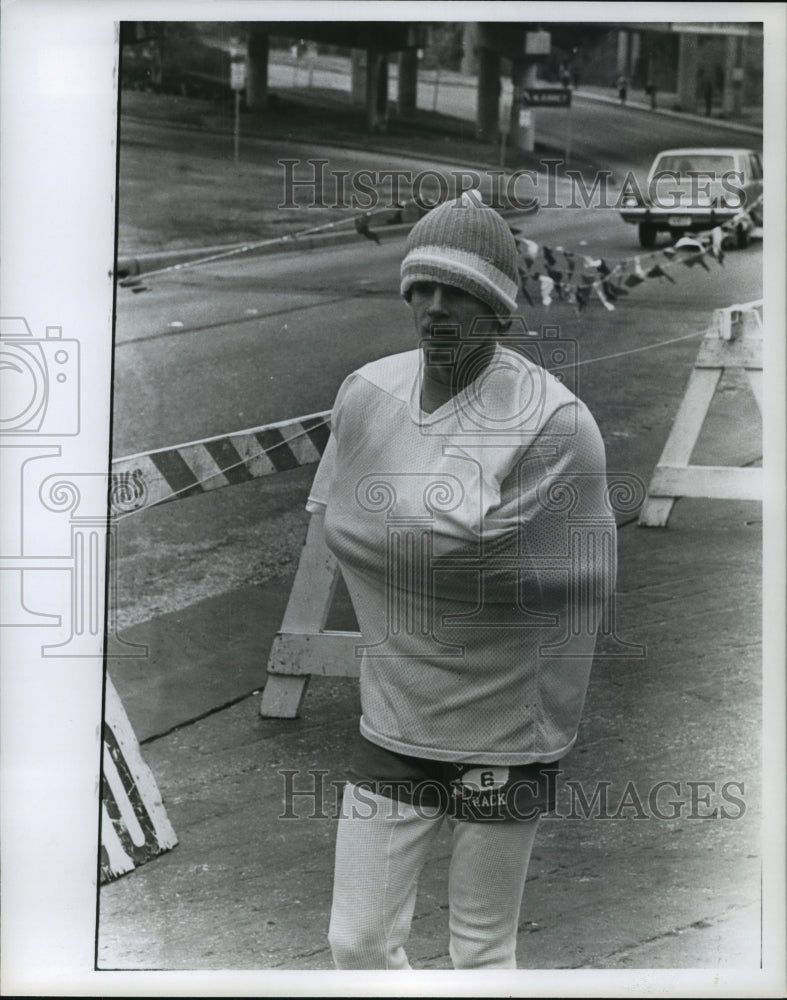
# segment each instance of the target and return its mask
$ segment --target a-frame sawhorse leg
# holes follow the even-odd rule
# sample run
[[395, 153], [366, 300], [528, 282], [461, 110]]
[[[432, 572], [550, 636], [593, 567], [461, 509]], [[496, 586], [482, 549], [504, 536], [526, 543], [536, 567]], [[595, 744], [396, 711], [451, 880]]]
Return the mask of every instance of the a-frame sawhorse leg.
[[298, 714], [312, 674], [359, 677], [359, 665], [354, 646], [363, 640], [359, 633], [323, 631], [330, 611], [340, 572], [336, 559], [329, 551], [324, 540], [322, 515], [312, 515], [290, 595], [280, 629], [273, 642], [267, 667], [268, 672], [260, 710], [262, 717], [295, 718]]
[[761, 413], [763, 404], [762, 371], [762, 324], [757, 307], [759, 302], [714, 311], [714, 326], [704, 336], [687, 388], [648, 488], [648, 497], [639, 516], [640, 526], [666, 526], [675, 500], [680, 497], [699, 497], [748, 500], [762, 499], [762, 470], [757, 468], [690, 465], [691, 456], [724, 370], [730, 368], [744, 369]]

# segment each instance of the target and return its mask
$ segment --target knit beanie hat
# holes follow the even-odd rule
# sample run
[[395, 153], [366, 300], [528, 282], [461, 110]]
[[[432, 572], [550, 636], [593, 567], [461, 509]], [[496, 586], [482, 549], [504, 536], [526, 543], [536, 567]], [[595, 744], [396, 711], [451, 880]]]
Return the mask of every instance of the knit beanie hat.
[[483, 204], [477, 191], [471, 189], [455, 200], [444, 202], [427, 213], [412, 229], [407, 240], [406, 253], [401, 266], [401, 294], [409, 301], [411, 286], [417, 282], [436, 282], [460, 288], [488, 304], [496, 316], [506, 319], [515, 311], [518, 286], [517, 247], [510, 229], [498, 212]]

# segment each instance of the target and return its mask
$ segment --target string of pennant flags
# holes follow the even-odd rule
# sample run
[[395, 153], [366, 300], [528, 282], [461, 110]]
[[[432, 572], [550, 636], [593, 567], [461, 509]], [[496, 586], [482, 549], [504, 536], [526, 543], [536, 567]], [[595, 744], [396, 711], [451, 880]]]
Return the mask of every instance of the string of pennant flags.
[[[662, 278], [675, 283], [671, 270], [677, 266], [692, 267], [698, 265], [709, 272], [706, 258], [710, 257], [722, 266], [725, 258], [724, 248], [741, 225], [749, 232], [756, 227], [751, 215], [762, 203], [761, 195], [753, 204], [742, 209], [729, 221], [706, 231], [684, 235], [673, 245], [659, 250], [612, 262], [585, 253], [567, 250], [561, 246], [550, 247], [525, 237], [515, 225], [510, 227], [519, 251], [519, 271], [521, 295], [531, 305], [551, 306], [554, 302], [567, 302], [581, 312], [595, 296], [608, 311], [615, 310], [615, 301], [628, 295], [633, 288], [650, 279]], [[333, 230], [354, 229], [359, 235], [380, 244], [379, 236], [371, 227], [371, 223], [396, 224], [409, 214], [413, 222], [433, 206], [420, 206], [416, 213], [405, 213], [406, 206], [399, 206], [398, 211], [387, 210], [364, 212], [350, 219], [338, 220], [282, 236], [250, 243], [189, 261], [185, 261], [148, 271], [143, 276], [129, 275], [120, 280], [121, 285], [131, 287], [134, 292], [147, 290], [143, 282], [158, 275], [244, 255], [266, 247], [295, 242], [304, 237]]]
[[570, 303], [581, 313], [594, 295], [608, 311], [613, 311], [617, 300], [629, 294], [631, 289], [651, 279], [662, 278], [675, 283], [670, 270], [678, 266], [691, 267], [698, 265], [709, 272], [706, 258], [710, 257], [723, 266], [725, 244], [733, 238], [739, 226], [744, 226], [749, 233], [754, 227], [752, 213], [762, 202], [761, 195], [756, 201], [727, 222], [708, 230], [683, 236], [673, 245], [647, 254], [612, 262], [589, 255], [567, 250], [561, 246], [549, 247], [524, 237], [516, 227], [511, 227], [519, 252], [519, 271], [522, 295], [530, 305], [550, 306], [556, 301]]

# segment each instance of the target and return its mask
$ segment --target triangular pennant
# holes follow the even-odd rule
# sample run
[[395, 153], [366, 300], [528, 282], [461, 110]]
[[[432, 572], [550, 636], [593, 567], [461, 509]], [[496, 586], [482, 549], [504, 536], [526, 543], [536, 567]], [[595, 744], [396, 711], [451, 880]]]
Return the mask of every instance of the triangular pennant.
[[554, 288], [554, 283], [553, 279], [546, 275], [541, 275], [539, 278], [539, 287], [542, 305], [547, 306], [551, 305], [552, 301], [551, 294]]
[[723, 244], [724, 234], [721, 227], [716, 226], [711, 233], [711, 252], [721, 265], [724, 259]]
[[647, 271], [646, 275], [648, 278], [657, 277], [666, 277], [671, 283], [675, 283], [674, 278], [658, 264], [656, 264]]
[[521, 238], [516, 241], [522, 252], [523, 256], [527, 259], [534, 260], [536, 257], [540, 249], [538, 244], [531, 240], [526, 238]]
[[633, 272], [626, 277], [625, 282], [626, 286], [630, 287], [634, 287], [639, 284], [645, 281], [644, 274], [641, 278], [637, 273]]
[[536, 305], [534, 301], [527, 289], [525, 283], [522, 283], [520, 290], [522, 295], [525, 299], [531, 306]]
[[614, 284], [609, 280], [602, 283], [603, 290], [608, 297], [614, 301], [616, 299], [623, 296], [628, 295], [628, 292], [622, 284]]
[[579, 312], [587, 305], [590, 295], [590, 291], [589, 287], [576, 287], [575, 292], [575, 298], [577, 310]]
[[687, 236], [682, 236], [674, 245], [674, 249], [689, 249], [703, 251], [705, 248], [702, 242], [698, 238], [694, 238]]
[[608, 311], [614, 311], [615, 307], [607, 298], [599, 284], [595, 284], [593, 287], [599, 299]]

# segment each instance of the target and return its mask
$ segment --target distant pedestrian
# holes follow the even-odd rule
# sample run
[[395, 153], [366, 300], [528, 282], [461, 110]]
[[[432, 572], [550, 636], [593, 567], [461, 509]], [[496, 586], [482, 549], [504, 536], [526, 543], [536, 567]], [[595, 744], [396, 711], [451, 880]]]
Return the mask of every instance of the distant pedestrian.
[[656, 85], [652, 80], [648, 80], [645, 87], [645, 91], [650, 99], [650, 106], [651, 110], [655, 110], [657, 105], [656, 100]]
[[616, 84], [621, 105], [626, 103], [628, 87], [628, 81], [625, 75], [621, 74], [618, 78]]
[[369, 363], [346, 378], [334, 404], [330, 439], [313, 483], [307, 509], [324, 520], [325, 541], [339, 562], [363, 634], [360, 668], [361, 718], [338, 825], [329, 941], [337, 969], [409, 969], [406, 951], [420, 875], [445, 820], [453, 833], [448, 882], [450, 953], [454, 968], [514, 968], [525, 877], [541, 813], [553, 808], [557, 763], [574, 743], [588, 683], [596, 632], [615, 566], [615, 523], [606, 501], [604, 445], [590, 411], [559, 381], [518, 350], [510, 332], [518, 289], [517, 246], [505, 221], [471, 191], [428, 212], [411, 231], [401, 269], [401, 293], [412, 309], [417, 348]]
[[704, 87], [705, 113], [706, 117], [711, 117], [713, 100], [713, 84], [711, 80], [708, 80]]

